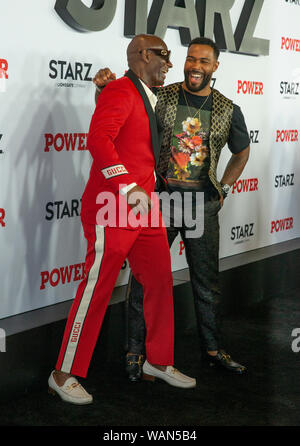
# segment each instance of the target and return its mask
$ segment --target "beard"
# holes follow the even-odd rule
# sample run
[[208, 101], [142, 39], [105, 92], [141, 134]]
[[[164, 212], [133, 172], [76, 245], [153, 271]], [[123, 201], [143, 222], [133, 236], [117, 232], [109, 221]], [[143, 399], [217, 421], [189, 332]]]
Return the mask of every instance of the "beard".
[[195, 85], [191, 85], [190, 81], [189, 80], [189, 76], [190, 72], [184, 70], [185, 84], [188, 89], [189, 90], [193, 92], [198, 92], [202, 90], [210, 83], [212, 75], [212, 73], [204, 75], [201, 83], [197, 86]]

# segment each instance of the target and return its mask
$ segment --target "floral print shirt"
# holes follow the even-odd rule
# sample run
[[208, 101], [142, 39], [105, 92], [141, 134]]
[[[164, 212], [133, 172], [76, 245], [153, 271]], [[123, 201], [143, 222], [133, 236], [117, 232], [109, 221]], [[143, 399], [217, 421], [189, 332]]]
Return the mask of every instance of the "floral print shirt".
[[212, 100], [209, 98], [205, 104], [205, 109], [199, 110], [207, 98], [186, 93], [186, 97], [188, 101], [188, 107], [182, 92], [180, 93], [172, 140], [171, 155], [167, 175], [167, 180], [170, 187], [177, 190], [186, 189], [195, 190], [203, 188], [203, 181], [208, 181], [209, 161], [209, 137]]

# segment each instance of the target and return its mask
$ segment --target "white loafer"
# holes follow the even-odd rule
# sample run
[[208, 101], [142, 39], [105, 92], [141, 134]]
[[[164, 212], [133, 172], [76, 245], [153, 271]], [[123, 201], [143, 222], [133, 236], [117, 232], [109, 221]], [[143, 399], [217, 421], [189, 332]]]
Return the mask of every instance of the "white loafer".
[[147, 380], [154, 381], [156, 377], [165, 381], [169, 384], [176, 387], [185, 388], [192, 388], [196, 386], [196, 379], [187, 376], [183, 374], [176, 369], [172, 366], [167, 366], [166, 370], [162, 371], [154, 367], [146, 360], [143, 366], [144, 379]]
[[53, 395], [58, 394], [62, 400], [71, 403], [79, 405], [91, 404], [93, 401], [92, 395], [88, 394], [75, 377], [71, 377], [67, 379], [63, 386], [58, 386], [53, 376], [54, 371], [53, 370], [48, 380], [49, 389], [48, 391]]

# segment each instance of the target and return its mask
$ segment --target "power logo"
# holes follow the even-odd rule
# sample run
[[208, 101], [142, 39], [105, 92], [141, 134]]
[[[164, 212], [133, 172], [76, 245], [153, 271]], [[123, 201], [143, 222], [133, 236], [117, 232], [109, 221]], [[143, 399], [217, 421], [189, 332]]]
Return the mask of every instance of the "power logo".
[[87, 134], [85, 133], [58, 133], [54, 135], [49, 133], [44, 134], [45, 139], [45, 143], [44, 152], [53, 151], [53, 148], [56, 152], [67, 151], [83, 151], [87, 150], [86, 144]]
[[8, 68], [8, 63], [6, 59], [0, 59], [0, 93], [5, 93], [6, 91], [6, 82], [8, 78], [8, 72], [7, 74]]
[[287, 37], [282, 37], [281, 40], [281, 49], [283, 50], [300, 52], [300, 40], [298, 39], [294, 39]]
[[275, 220], [271, 222], [271, 233], [278, 232], [282, 231], [287, 230], [293, 229], [293, 217], [289, 217], [289, 218], [280, 219], [275, 221]]
[[236, 191], [238, 193], [252, 191], [257, 191], [258, 189], [258, 178], [253, 178], [251, 179], [243, 179], [236, 181], [233, 185], [232, 189], [232, 193], [233, 195]]
[[264, 87], [262, 82], [250, 81], [243, 80], [238, 80], [238, 87], [237, 92], [238, 94], [243, 93], [241, 94], [258, 95], [263, 95], [263, 89]]
[[276, 133], [276, 142], [298, 142], [298, 130], [277, 130]]
[[0, 227], [5, 227], [6, 225], [4, 221], [5, 215], [5, 210], [2, 208], [0, 208]]
[[0, 59], [0, 79], [5, 78], [3, 79], [8, 79], [8, 72], [7, 74], [8, 68], [8, 63], [6, 59]]
[[41, 283], [40, 288], [41, 290], [46, 288], [46, 285], [51, 285], [49, 286], [55, 287], [61, 284], [63, 285], [72, 281], [78, 281], [83, 279], [85, 275], [85, 263], [80, 263], [78, 264], [70, 265], [63, 267], [55, 268], [51, 271], [45, 271], [41, 272]]

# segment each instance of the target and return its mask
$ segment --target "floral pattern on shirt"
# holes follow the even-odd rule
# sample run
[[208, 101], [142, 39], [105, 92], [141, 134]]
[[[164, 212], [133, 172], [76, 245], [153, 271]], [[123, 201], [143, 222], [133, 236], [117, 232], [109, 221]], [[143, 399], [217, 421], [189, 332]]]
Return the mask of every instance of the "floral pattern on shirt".
[[197, 181], [199, 178], [200, 169], [205, 161], [206, 159], [208, 162], [209, 152], [207, 142], [208, 132], [202, 129], [201, 121], [196, 117], [187, 117], [181, 124], [182, 132], [175, 134], [173, 138], [173, 143], [171, 149], [171, 156], [169, 166], [168, 177], [177, 180], [185, 182], [190, 180]]

